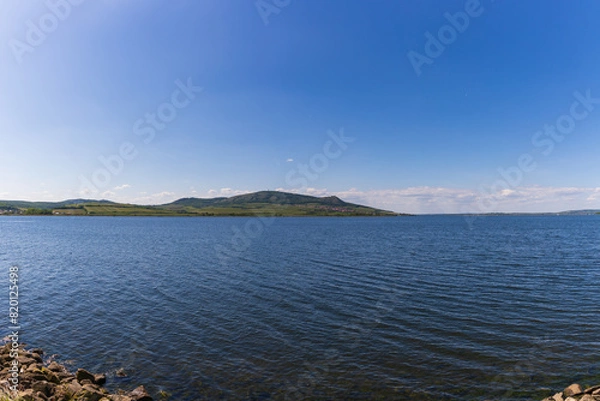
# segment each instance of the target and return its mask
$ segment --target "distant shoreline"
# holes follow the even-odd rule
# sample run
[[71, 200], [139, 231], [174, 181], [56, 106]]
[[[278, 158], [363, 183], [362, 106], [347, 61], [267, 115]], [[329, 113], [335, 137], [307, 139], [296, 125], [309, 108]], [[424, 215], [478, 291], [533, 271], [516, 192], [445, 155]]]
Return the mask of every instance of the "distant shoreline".
[[251, 213], [245, 214], [241, 213], [235, 214], [185, 214], [181, 213], [165, 214], [81, 214], [41, 213], [37, 214], [33, 213], [4, 213], [0, 212], [0, 217], [6, 216], [15, 217], [29, 217], [33, 216], [40, 217], [135, 217], [253, 217], [268, 218], [291, 217], [396, 217], [433, 217], [437, 216], [454, 217], [474, 218], [493, 217], [550, 217], [599, 216], [600, 212], [583, 213], [571, 212], [549, 213], [544, 212], [534, 213], [500, 213], [478, 214], [413, 214], [403, 213], [374, 215], [362, 214], [316, 214], [312, 215], [304, 214], [271, 214]]
[[175, 214], [171, 215], [161, 214], [154, 215], [148, 214], [123, 215], [115, 214], [72, 215], [68, 215], [64, 214], [60, 215], [46, 214], [0, 214], [0, 217], [6, 216], [9, 217], [46, 217], [50, 218], [63, 217], [73, 217], [77, 218], [88, 217], [92, 218], [97, 217], [140, 217], [183, 218], [187, 217], [198, 218], [223, 218], [227, 217], [242, 218], [323, 218], [327, 217], [346, 218], [352, 217], [369, 218], [382, 218], [405, 217], [413, 217], [418, 215], [403, 214], [391, 215], [337, 215], [333, 214], [329, 215], [265, 215], [257, 214], [213, 215], [204, 215], [192, 214], [188, 215], [182, 214]]
[[508, 216], [579, 216], [600, 215], [600, 210], [576, 210], [574, 211], [552, 212], [508, 212], [506, 213], [502, 212], [492, 213], [478, 214], [474, 213], [470, 214], [469, 213], [451, 214], [424, 214], [422, 215], [439, 216], [451, 216], [474, 217], [484, 217], [501, 216], [499, 217]]
[[80, 216], [185, 216], [190, 217], [221, 216], [243, 216], [247, 217], [258, 216], [289, 217], [314, 216], [363, 216], [367, 217], [382, 216], [398, 216], [404, 214], [346, 202], [335, 196], [323, 197], [316, 197], [276, 191], [262, 191], [225, 198], [182, 198], [170, 203], [161, 205], [142, 205], [119, 203], [106, 200], [75, 199], [57, 202], [0, 201], [0, 215], [57, 215]]

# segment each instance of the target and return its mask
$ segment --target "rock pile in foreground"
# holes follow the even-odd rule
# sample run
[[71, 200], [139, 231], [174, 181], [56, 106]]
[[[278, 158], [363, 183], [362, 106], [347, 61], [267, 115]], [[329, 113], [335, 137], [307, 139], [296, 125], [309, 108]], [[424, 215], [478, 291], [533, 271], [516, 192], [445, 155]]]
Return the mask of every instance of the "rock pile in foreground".
[[[129, 393], [111, 394], [102, 387], [107, 377], [103, 374], [94, 374], [79, 368], [76, 373], [70, 373], [66, 367], [54, 361], [45, 364], [42, 356], [44, 352], [40, 349], [25, 350], [21, 347], [18, 348], [18, 357], [14, 358], [15, 349], [9, 343], [0, 348], [0, 360], [2, 367], [0, 374], [0, 397], [3, 393], [12, 399], [21, 401], [153, 401], [142, 385]], [[17, 388], [16, 392], [10, 389]]]
[[561, 392], [557, 393], [550, 397], [545, 398], [543, 401], [600, 401], [600, 385], [584, 389], [578, 384], [572, 384]]

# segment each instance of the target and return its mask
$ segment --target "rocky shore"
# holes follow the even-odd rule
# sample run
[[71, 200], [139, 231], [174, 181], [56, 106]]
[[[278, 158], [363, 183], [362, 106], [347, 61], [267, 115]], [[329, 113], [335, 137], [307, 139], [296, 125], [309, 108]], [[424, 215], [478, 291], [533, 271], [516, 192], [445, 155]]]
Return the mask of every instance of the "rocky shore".
[[600, 400], [600, 385], [590, 387], [585, 389], [578, 384], [572, 384], [561, 392], [557, 393], [550, 397], [545, 398], [543, 401], [596, 401]]
[[10, 342], [0, 348], [0, 360], [2, 367], [0, 374], [0, 401], [154, 401], [142, 385], [131, 392], [119, 392], [113, 395], [103, 388], [107, 378], [105, 374], [93, 374], [80, 368], [74, 373], [70, 372], [66, 367], [48, 358], [44, 359], [44, 352], [40, 349], [33, 349], [29, 350], [19, 347], [17, 354]]
[[[74, 373], [70, 372], [67, 367], [49, 358], [44, 358], [44, 351], [38, 348], [27, 350], [19, 345], [17, 358], [11, 342], [0, 347], [0, 361], [2, 365], [0, 372], [0, 401], [154, 401], [142, 385], [129, 392], [119, 391], [113, 394], [102, 388], [107, 379], [106, 374], [94, 374], [80, 368]], [[600, 385], [584, 388], [578, 384], [573, 384], [563, 390], [541, 401], [600, 401]], [[124, 372], [117, 372], [117, 375], [124, 375]]]

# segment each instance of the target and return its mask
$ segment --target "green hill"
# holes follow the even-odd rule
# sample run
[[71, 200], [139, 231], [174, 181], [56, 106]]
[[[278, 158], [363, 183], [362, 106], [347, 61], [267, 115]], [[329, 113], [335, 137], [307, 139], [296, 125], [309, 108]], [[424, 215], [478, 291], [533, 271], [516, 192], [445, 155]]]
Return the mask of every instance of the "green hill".
[[165, 209], [184, 213], [208, 215], [257, 215], [298, 216], [335, 216], [339, 215], [378, 216], [398, 215], [396, 213], [345, 202], [336, 197], [325, 197], [321, 198], [275, 191], [262, 191], [228, 198], [223, 197], [210, 199], [188, 198], [181, 199], [172, 203], [158, 206]]
[[228, 198], [221, 197], [215, 198], [183, 198], [168, 204], [152, 206], [148, 206], [116, 203], [104, 200], [99, 201], [93, 200], [79, 199], [55, 202], [0, 201], [0, 214], [61, 215], [120, 216], [252, 216], [256, 215], [267, 216], [397, 216], [397, 213], [346, 202], [334, 196], [322, 198], [275, 191], [262, 191]]
[[102, 200], [76, 199], [75, 199], [58, 202], [39, 202], [17, 201], [0, 201], [0, 208], [7, 208], [9, 207], [23, 209], [31, 208], [46, 209], [50, 209], [61, 208], [73, 205], [75, 206], [85, 204], [95, 203], [102, 204], [114, 204], [116, 203], [106, 200]]

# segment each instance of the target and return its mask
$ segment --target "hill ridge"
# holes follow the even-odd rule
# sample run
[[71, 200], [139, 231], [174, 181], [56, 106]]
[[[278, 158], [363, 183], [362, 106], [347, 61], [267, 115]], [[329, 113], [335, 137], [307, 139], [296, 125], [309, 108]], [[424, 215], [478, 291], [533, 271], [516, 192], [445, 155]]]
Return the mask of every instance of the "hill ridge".
[[336, 196], [317, 197], [280, 191], [258, 191], [229, 197], [201, 198], [188, 197], [178, 199], [170, 203], [154, 205], [123, 204], [105, 200], [74, 199], [58, 202], [0, 201], [0, 214], [43, 214], [66, 215], [101, 215], [156, 216], [245, 216], [260, 215], [283, 216], [396, 216], [398, 213], [347, 202]]

